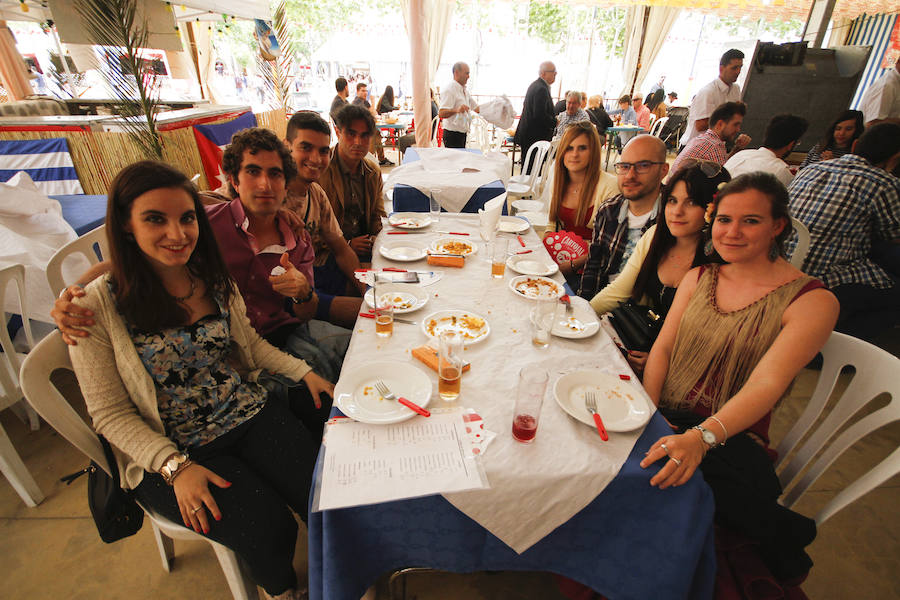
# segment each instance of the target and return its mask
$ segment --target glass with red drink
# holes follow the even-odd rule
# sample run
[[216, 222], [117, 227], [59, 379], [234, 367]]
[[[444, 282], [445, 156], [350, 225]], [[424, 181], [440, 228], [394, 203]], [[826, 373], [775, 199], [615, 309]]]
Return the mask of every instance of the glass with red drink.
[[534, 366], [530, 366], [520, 370], [516, 398], [513, 415], [512, 434], [515, 440], [524, 443], [532, 442], [536, 434], [543, 400], [550, 374], [544, 369]]

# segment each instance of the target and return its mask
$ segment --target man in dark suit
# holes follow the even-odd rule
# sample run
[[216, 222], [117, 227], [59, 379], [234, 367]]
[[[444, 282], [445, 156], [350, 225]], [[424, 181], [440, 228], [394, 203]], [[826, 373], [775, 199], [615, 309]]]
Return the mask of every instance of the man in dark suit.
[[[540, 65], [538, 79], [531, 83], [526, 93], [520, 120], [514, 139], [515, 143], [521, 147], [523, 161], [528, 148], [535, 142], [541, 140], [551, 140], [556, 123], [553, 101], [552, 102], [550, 86], [555, 81], [557, 72], [554, 63], [547, 61]], [[523, 172], [527, 170], [527, 165], [523, 165]]]

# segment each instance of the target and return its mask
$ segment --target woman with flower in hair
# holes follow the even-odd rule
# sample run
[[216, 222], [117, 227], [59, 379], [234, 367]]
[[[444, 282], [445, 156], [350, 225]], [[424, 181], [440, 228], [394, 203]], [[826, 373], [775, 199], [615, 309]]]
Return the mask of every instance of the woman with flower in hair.
[[[699, 467], [714, 494], [718, 529], [749, 544], [779, 584], [795, 584], [808, 573], [811, 563], [803, 548], [815, 538], [815, 522], [776, 504], [781, 491], [772, 461], [768, 432], [772, 410], [799, 371], [818, 353], [833, 329], [840, 308], [835, 297], [822, 283], [793, 267], [783, 256], [783, 244], [792, 232], [786, 188], [771, 174], [756, 172], [737, 177], [719, 191], [712, 209], [711, 239], [715, 255], [725, 262], [691, 269], [680, 283], [667, 318], [647, 360], [643, 382], [645, 389], [675, 430], [653, 443], [641, 465], [645, 469], [664, 461], [649, 483], [661, 489], [685, 484]], [[718, 543], [720, 553], [728, 546]]]
[[[630, 300], [638, 304], [649, 306], [654, 312], [664, 318], [668, 312], [680, 281], [691, 268], [710, 262], [710, 258], [704, 253], [704, 242], [709, 238], [702, 233], [708, 228], [707, 211], [715, 205], [713, 199], [718, 188], [730, 180], [729, 173], [716, 163], [705, 161], [694, 161], [672, 175], [662, 190], [664, 216], [642, 236], [619, 276], [589, 301], [597, 314], [602, 315], [616, 308], [620, 303]], [[626, 358], [637, 373], [642, 373], [648, 353], [630, 350]]]

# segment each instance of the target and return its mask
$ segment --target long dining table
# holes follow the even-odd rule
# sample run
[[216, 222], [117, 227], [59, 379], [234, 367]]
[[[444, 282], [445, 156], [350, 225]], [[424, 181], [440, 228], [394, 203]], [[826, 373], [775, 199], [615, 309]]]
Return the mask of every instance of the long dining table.
[[[594, 429], [568, 415], [554, 399], [554, 383], [564, 374], [581, 368], [599, 368], [628, 377], [645, 394], [624, 358], [604, 330], [581, 340], [554, 337], [548, 349], [532, 346], [529, 316], [532, 301], [517, 296], [508, 286], [514, 274], [508, 267], [503, 279], [492, 279], [486, 249], [478, 234], [478, 215], [445, 214], [421, 233], [390, 235], [388, 225], [376, 240], [372, 269], [399, 268], [441, 272], [440, 280], [425, 287], [429, 293], [426, 306], [402, 316], [418, 321], [420, 325], [394, 324], [394, 334], [386, 340], [376, 340], [373, 320], [359, 318], [342, 368], [342, 379], [372, 360], [415, 364], [433, 380], [432, 407], [447, 406], [437, 395], [437, 374], [411, 356], [410, 350], [428, 341], [420, 326], [426, 316], [437, 310], [462, 309], [482, 316], [492, 328], [485, 340], [466, 346], [465, 357], [473, 366], [463, 377], [458, 405], [477, 410], [487, 429], [498, 435], [479, 457], [491, 489], [409, 499], [309, 513], [309, 590], [312, 599], [356, 600], [383, 574], [408, 567], [424, 567], [455, 572], [494, 570], [545, 571], [569, 577], [612, 599], [712, 598], [715, 569], [712, 493], [698, 472], [687, 484], [662, 491], [648, 484], [662, 463], [643, 469], [638, 464], [652, 443], [672, 430], [655, 410], [647, 423], [635, 431], [609, 434], [609, 442], [603, 442]], [[462, 238], [477, 246], [463, 268], [432, 267], [423, 260], [406, 264], [388, 260], [379, 253], [380, 245], [400, 239], [423, 247], [445, 236], [437, 231], [470, 233]], [[525, 446], [510, 436], [518, 370], [538, 366], [549, 370], [550, 376], [535, 442]], [[536, 233], [530, 228], [519, 237], [508, 234], [511, 252], [527, 251], [550, 261]], [[327, 432], [314, 483], [320, 486], [327, 445]], [[552, 278], [561, 283], [559, 272]]]

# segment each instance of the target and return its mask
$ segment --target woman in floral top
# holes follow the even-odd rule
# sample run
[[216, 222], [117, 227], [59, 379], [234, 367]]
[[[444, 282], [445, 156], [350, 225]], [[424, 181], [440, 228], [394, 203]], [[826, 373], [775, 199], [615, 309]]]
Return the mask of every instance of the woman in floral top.
[[[183, 174], [162, 163], [143, 161], [124, 168], [110, 186], [107, 224], [112, 271], [89, 284], [77, 302], [92, 311], [96, 325], [69, 350], [95, 429], [113, 445], [124, 487], [134, 490], [143, 506], [233, 549], [248, 565], [255, 581], [273, 598], [301, 598], [292, 564], [297, 528], [291, 509], [305, 519], [317, 443], [296, 416], [303, 403], [319, 403], [318, 393], [334, 389], [300, 360], [283, 353], [265, 342], [249, 324], [244, 303], [229, 276], [196, 190]], [[257, 379], [263, 371], [305, 383], [308, 389], [293, 395], [270, 393]]]

